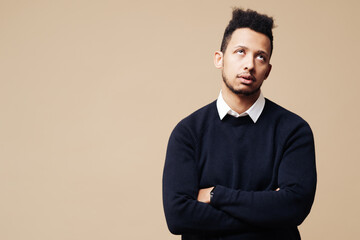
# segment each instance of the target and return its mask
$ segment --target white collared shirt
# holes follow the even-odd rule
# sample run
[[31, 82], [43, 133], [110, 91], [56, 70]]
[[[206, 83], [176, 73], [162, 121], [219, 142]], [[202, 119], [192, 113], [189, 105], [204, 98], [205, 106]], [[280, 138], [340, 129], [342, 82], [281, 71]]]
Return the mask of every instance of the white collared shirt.
[[228, 114], [237, 118], [239, 117], [243, 117], [249, 115], [255, 124], [256, 122], [260, 116], [264, 108], [265, 104], [265, 99], [261, 92], [260, 95], [256, 101], [249, 109], [244, 112], [240, 114], [231, 109], [228, 105], [223, 98], [221, 90], [220, 93], [216, 103], [220, 119], [221, 120]]

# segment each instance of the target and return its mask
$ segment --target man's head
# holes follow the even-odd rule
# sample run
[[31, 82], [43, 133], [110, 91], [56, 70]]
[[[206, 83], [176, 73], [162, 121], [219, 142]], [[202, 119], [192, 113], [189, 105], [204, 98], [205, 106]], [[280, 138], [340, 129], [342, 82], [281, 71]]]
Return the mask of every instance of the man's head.
[[273, 46], [273, 39], [272, 28], [274, 27], [274, 23], [273, 18], [269, 17], [266, 15], [260, 14], [255, 11], [248, 9], [246, 11], [235, 7], [232, 14], [232, 18], [229, 23], [225, 30], [221, 45], [220, 51], [225, 53], [228, 44], [231, 38], [233, 33], [236, 29], [243, 28], [249, 28], [257, 32], [261, 33], [265, 35], [269, 38], [271, 46], [270, 55], [272, 54]]
[[215, 65], [218, 69], [222, 69], [223, 84], [222, 88], [223, 92], [229, 92], [241, 96], [250, 96], [255, 99], [260, 93], [260, 88], [263, 82], [268, 76], [271, 70], [270, 58], [272, 51], [272, 34], [273, 20], [265, 15], [261, 15], [251, 10], [244, 11], [236, 8], [233, 12], [233, 17], [226, 29], [224, 35], [221, 51], [215, 52], [214, 61]]

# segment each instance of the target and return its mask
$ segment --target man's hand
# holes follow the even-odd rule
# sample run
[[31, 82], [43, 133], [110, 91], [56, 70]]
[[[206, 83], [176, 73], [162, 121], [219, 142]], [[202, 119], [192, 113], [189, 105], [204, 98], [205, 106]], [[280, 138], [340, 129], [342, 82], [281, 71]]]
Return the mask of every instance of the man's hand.
[[210, 193], [213, 189], [215, 187], [209, 187], [211, 188], [200, 189], [199, 192], [197, 199], [198, 201], [206, 203], [210, 203]]

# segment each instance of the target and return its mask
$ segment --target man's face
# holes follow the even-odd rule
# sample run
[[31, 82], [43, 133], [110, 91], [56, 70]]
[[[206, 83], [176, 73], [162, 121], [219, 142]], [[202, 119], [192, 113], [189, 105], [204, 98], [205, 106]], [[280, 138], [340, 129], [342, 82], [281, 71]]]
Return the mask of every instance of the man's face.
[[216, 67], [222, 69], [222, 74], [224, 82], [223, 87], [226, 86], [229, 90], [238, 95], [249, 96], [256, 94], [258, 95], [261, 86], [263, 82], [268, 76], [272, 67], [269, 63], [271, 46], [269, 38], [265, 35], [254, 31], [248, 28], [240, 28], [234, 31], [224, 53], [218, 52], [215, 53], [215, 63]]

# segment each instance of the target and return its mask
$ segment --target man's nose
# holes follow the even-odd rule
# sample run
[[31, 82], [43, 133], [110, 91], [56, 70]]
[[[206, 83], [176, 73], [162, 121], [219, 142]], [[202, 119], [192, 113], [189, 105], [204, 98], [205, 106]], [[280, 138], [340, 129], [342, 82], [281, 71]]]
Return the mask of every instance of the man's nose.
[[244, 69], [250, 71], [254, 69], [254, 60], [255, 60], [253, 56], [249, 56], [249, 55], [243, 60], [245, 60], [244, 67]]

